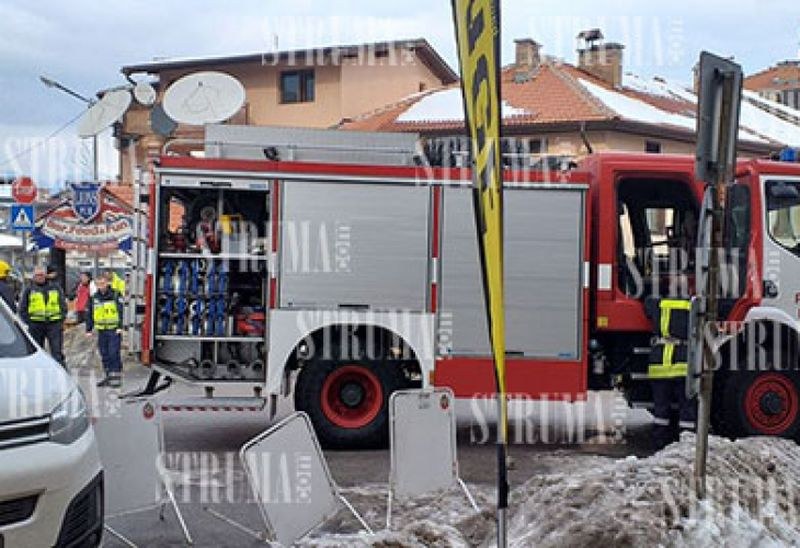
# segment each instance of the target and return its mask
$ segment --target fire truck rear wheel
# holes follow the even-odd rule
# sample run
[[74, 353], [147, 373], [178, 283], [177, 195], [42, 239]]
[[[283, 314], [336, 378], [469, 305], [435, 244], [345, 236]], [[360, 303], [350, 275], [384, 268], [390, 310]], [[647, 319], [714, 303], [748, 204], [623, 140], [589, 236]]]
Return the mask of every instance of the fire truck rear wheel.
[[715, 388], [722, 395], [721, 406], [723, 421], [723, 433], [733, 437], [756, 436], [778, 436], [787, 438], [800, 439], [800, 378], [795, 372], [777, 371], [742, 371], [726, 376], [723, 385]]
[[363, 361], [342, 362], [318, 360], [307, 364], [300, 370], [295, 388], [295, 408], [306, 412], [312, 420], [318, 437], [324, 447], [337, 449], [370, 448], [385, 447], [388, 441], [388, 400], [391, 393], [408, 385], [403, 369], [399, 363]]

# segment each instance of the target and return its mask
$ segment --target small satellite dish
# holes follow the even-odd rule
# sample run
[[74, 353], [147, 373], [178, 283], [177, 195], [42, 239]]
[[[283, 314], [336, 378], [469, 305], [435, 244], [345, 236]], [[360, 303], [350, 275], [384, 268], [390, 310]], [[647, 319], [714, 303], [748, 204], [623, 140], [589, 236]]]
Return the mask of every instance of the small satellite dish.
[[166, 90], [163, 101], [164, 110], [167, 115], [177, 122], [192, 125], [200, 125], [225, 121], [235, 115], [243, 107], [245, 100], [245, 89], [239, 80], [225, 73], [208, 71], [190, 74], [176, 81]]
[[114, 123], [120, 120], [130, 106], [132, 99], [130, 92], [126, 90], [114, 90], [105, 93], [101, 99], [89, 108], [82, 117], [78, 127], [78, 135], [83, 138], [93, 136], [98, 134]]
[[157, 104], [151, 109], [150, 116], [150, 121], [151, 129], [156, 133], [164, 137], [169, 137], [177, 127], [177, 123], [166, 114], [161, 104]]
[[138, 82], [133, 89], [133, 95], [137, 102], [144, 106], [150, 106], [154, 104], [156, 99], [156, 91], [150, 83], [144, 82]]

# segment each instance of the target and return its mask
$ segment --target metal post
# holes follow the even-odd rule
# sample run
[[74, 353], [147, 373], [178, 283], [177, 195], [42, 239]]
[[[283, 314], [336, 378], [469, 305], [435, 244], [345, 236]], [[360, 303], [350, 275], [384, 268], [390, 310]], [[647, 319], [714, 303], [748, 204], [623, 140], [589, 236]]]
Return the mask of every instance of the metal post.
[[706, 327], [703, 338], [703, 366], [700, 378], [700, 386], [698, 396], [698, 415], [694, 478], [698, 498], [702, 499], [706, 498], [706, 467], [708, 451], [708, 440], [713, 389], [713, 370], [714, 356], [711, 342], [716, 336], [716, 321], [718, 314], [719, 267], [719, 257], [718, 252], [722, 242], [722, 227], [720, 211], [720, 188], [724, 190], [724, 185], [716, 184], [712, 205], [712, 234], [707, 287], [708, 287], [708, 297], [706, 315]]
[[694, 475], [695, 488], [699, 499], [706, 499], [706, 468], [708, 452], [708, 439], [713, 391], [714, 351], [712, 344], [717, 336], [718, 302], [720, 289], [719, 285], [720, 255], [724, 245], [723, 224], [727, 187], [733, 176], [725, 167], [729, 162], [729, 147], [724, 137], [731, 134], [730, 126], [732, 105], [731, 100], [734, 82], [731, 76], [723, 73], [724, 83], [720, 112], [720, 122], [717, 156], [719, 168], [716, 173], [716, 180], [711, 183], [714, 190], [712, 194], [712, 233], [707, 284], [707, 303], [705, 329], [703, 340], [703, 356], [698, 399], [698, 415]]
[[498, 490], [497, 497], [497, 548], [505, 548], [508, 546], [507, 535], [507, 519], [508, 497], [509, 486], [507, 476], [508, 439], [507, 436], [507, 414], [508, 410], [506, 397], [498, 390], [497, 398], [498, 408], [498, 416], [497, 427], [498, 431], [497, 450], [497, 469], [498, 477], [497, 486]]
[[99, 178], [98, 143], [98, 138], [96, 134], [92, 137], [93, 141], [93, 161], [92, 180], [95, 182], [99, 182]]

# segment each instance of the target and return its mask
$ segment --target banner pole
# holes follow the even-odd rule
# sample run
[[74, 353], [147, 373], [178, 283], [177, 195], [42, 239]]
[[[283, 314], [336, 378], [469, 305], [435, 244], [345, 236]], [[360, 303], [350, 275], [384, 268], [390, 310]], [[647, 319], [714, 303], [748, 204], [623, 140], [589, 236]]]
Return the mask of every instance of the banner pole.
[[509, 489], [507, 475], [507, 410], [505, 365], [503, 225], [503, 186], [501, 93], [500, 0], [452, 0], [454, 23], [459, 63], [466, 132], [470, 139], [474, 213], [488, 329], [494, 362], [497, 404], [497, 543], [500, 548], [507, 547], [507, 514]]

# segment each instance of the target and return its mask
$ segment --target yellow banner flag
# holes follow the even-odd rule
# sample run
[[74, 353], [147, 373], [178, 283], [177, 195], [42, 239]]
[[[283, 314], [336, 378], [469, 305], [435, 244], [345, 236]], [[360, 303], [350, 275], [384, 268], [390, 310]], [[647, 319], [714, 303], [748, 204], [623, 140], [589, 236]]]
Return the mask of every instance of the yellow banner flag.
[[[503, 217], [501, 149], [500, 134], [501, 124], [500, 101], [499, 1], [495, 0], [453, 0], [453, 4], [467, 128], [472, 142], [474, 201], [488, 322], [496, 372], [498, 395], [504, 401], [506, 396], [503, 282]], [[503, 404], [502, 435], [505, 442], [506, 417]]]

